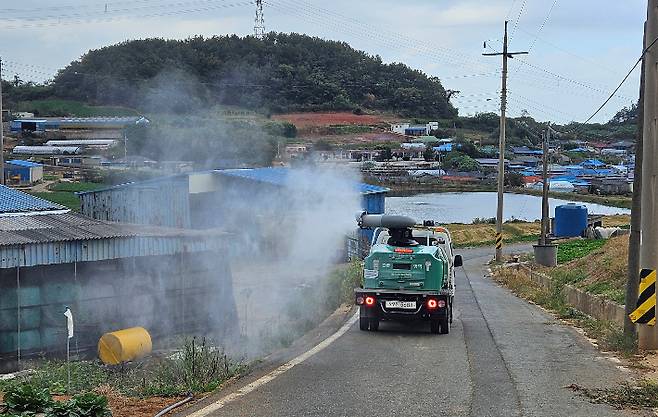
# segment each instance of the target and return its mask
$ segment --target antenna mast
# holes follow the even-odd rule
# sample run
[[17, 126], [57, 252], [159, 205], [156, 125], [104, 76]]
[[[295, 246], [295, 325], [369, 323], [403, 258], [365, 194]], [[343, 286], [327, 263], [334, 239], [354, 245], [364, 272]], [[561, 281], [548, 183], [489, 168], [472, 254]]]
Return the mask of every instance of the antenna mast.
[[255, 0], [256, 8], [255, 20], [254, 31], [254, 36], [259, 39], [263, 39], [265, 35], [265, 27], [262, 0]]

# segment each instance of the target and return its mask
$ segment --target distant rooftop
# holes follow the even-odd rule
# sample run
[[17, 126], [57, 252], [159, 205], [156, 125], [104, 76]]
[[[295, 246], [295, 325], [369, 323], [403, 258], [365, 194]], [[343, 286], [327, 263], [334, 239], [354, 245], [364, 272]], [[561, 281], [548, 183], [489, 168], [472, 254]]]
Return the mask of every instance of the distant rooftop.
[[21, 160], [10, 160], [5, 162], [7, 163], [5, 164], [9, 164], [17, 166], [26, 167], [39, 167], [43, 165], [41, 164], [29, 161]]
[[[269, 167], [267, 168], [241, 169], [234, 169], [220, 170], [214, 171], [219, 174], [262, 182], [280, 186], [289, 185], [291, 177], [297, 172], [293, 169], [280, 167]], [[355, 183], [356, 187], [361, 194], [365, 194], [384, 193], [389, 191], [388, 188], [362, 183]]]
[[2, 185], [0, 185], [0, 215], [20, 213], [41, 212], [69, 210], [66, 207], [28, 194]]

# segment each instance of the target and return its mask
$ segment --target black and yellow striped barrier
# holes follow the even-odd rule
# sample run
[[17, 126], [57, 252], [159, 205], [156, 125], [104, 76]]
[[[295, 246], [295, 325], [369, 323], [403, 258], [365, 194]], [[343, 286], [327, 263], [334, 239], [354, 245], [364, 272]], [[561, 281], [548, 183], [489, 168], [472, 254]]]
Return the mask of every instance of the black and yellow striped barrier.
[[651, 326], [655, 325], [656, 321], [655, 313], [656, 301], [655, 282], [656, 284], [656, 271], [649, 269], [642, 269], [640, 273], [641, 282], [640, 282], [638, 299], [635, 311], [629, 315], [630, 318], [633, 323], [646, 324]]
[[502, 233], [498, 233], [496, 234], [495, 245], [496, 249], [501, 249], [503, 245], [503, 237]]

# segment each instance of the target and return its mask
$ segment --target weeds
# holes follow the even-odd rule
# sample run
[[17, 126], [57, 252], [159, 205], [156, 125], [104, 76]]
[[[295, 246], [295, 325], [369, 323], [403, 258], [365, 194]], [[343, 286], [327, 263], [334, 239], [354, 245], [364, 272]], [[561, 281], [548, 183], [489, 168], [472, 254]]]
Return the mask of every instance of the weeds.
[[227, 380], [244, 370], [244, 366], [241, 362], [232, 360], [219, 348], [213, 345], [206, 339], [189, 338], [184, 340], [182, 350], [171, 357], [162, 360], [150, 371], [133, 370], [127, 375], [121, 375], [123, 384], [114, 384], [121, 391], [130, 395], [147, 396], [173, 396], [186, 395], [192, 393], [206, 393], [214, 390]]
[[[67, 370], [67, 365], [65, 361], [43, 361], [35, 370], [35, 372], [27, 376], [8, 381], [0, 382], [0, 391], [4, 391], [14, 385], [26, 382], [39, 389], [46, 389], [49, 393], [62, 394], [67, 392], [68, 385]], [[90, 391], [108, 380], [109, 372], [99, 362], [91, 361], [79, 361], [70, 363], [71, 377], [71, 381], [69, 393], [74, 394]]]
[[627, 407], [644, 407], [651, 408], [658, 407], [658, 382], [648, 380], [644, 380], [635, 385], [628, 383], [623, 383], [618, 387], [610, 389], [592, 389], [583, 387], [575, 384], [570, 386], [571, 389], [590, 399], [593, 403], [605, 403], [619, 409]]

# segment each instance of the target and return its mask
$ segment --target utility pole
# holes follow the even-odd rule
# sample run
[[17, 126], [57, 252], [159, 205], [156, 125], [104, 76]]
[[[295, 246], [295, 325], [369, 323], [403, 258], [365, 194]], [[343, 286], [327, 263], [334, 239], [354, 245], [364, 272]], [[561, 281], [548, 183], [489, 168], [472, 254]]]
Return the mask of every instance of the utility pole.
[[[638, 297], [639, 287], [639, 272], [640, 268], [639, 255], [641, 236], [641, 209], [643, 141], [645, 78], [645, 58], [644, 56], [641, 70], [640, 87], [638, 109], [638, 117], [637, 138], [635, 148], [635, 160], [632, 201], [628, 257], [628, 265], [627, 280], [625, 296], [625, 308], [624, 335], [631, 340], [637, 338], [637, 327], [630, 319], [629, 315], [634, 311]], [[646, 22], [645, 25], [645, 35], [643, 43], [643, 51], [647, 44], [646, 35]]]
[[543, 159], [542, 179], [543, 183], [542, 202], [541, 233], [540, 240], [540, 246], [546, 246], [546, 238], [548, 234], [549, 212], [548, 194], [549, 190], [548, 169], [549, 160], [548, 153], [548, 145], [550, 138], [550, 125], [546, 132], [542, 135], [543, 137], [542, 143]]
[[5, 173], [4, 152], [4, 120], [2, 114], [3, 114], [2, 91], [2, 60], [0, 57], [0, 184], [6, 185]]
[[[658, 61], [658, 47], [646, 49], [658, 36], [658, 0], [648, 0], [647, 19], [645, 30], [645, 37], [644, 72], [645, 76], [644, 99], [642, 158], [641, 221], [641, 231], [639, 264], [641, 272], [640, 276], [647, 274], [647, 271], [655, 271], [658, 267], [658, 215], [658, 201], [656, 201], [656, 187], [658, 187], [658, 165], [656, 159], [658, 155], [658, 127], [656, 123], [658, 116], [658, 75], [656, 68]], [[641, 325], [639, 333], [639, 346], [643, 349], [658, 349], [658, 331], [655, 326]], [[651, 297], [655, 300], [655, 290]]]
[[498, 262], [502, 261], [502, 235], [503, 213], [504, 180], [505, 170], [504, 160], [505, 160], [506, 119], [507, 87], [508, 58], [513, 58], [514, 55], [525, 54], [529, 52], [508, 52], [508, 21], [505, 21], [503, 51], [502, 53], [483, 53], [484, 56], [502, 56], [503, 65], [502, 78], [500, 127], [499, 152], [498, 183], [498, 192], [496, 230], [496, 254], [495, 258]]

